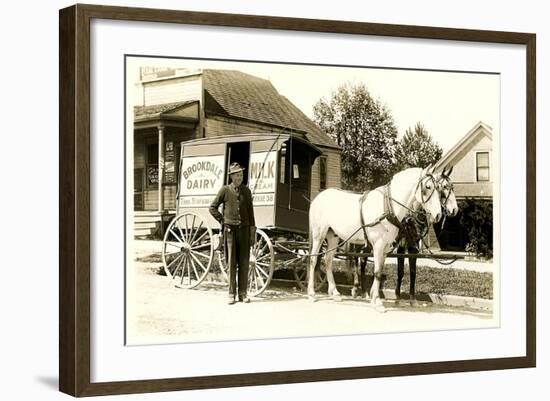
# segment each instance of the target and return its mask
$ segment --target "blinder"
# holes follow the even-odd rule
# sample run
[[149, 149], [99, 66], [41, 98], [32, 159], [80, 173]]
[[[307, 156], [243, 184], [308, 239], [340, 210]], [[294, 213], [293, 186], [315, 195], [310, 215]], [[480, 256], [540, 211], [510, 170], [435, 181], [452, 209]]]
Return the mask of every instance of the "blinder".
[[[425, 204], [429, 201], [438, 188], [436, 182], [435, 177], [431, 174], [426, 174], [419, 182], [420, 189], [421, 191], [422, 203]], [[426, 188], [427, 184], [428, 183], [432, 182], [432, 188]], [[427, 192], [429, 194], [426, 196]]]
[[454, 190], [454, 186], [452, 182], [450, 182], [449, 178], [443, 175], [437, 182], [437, 187], [440, 194], [442, 210], [445, 215], [447, 214], [447, 210], [446, 206], [451, 194]]

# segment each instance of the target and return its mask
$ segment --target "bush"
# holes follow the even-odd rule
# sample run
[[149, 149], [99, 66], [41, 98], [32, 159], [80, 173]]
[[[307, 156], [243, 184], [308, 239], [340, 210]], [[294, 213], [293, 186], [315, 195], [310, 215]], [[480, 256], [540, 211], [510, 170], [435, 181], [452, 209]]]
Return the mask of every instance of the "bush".
[[483, 257], [492, 258], [493, 254], [493, 207], [491, 202], [481, 200], [469, 199], [459, 202], [459, 208], [461, 212], [460, 223], [466, 230], [468, 235], [468, 242], [466, 246], [466, 251], [473, 253], [479, 257]]

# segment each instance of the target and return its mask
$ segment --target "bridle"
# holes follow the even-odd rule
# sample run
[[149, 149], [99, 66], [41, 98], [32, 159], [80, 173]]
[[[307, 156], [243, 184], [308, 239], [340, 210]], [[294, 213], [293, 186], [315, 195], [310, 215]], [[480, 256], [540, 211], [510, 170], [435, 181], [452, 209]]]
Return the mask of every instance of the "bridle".
[[444, 175], [442, 175], [436, 182], [437, 187], [440, 194], [441, 205], [443, 210], [443, 214], [446, 216], [448, 215], [447, 208], [447, 202], [449, 201], [450, 197], [454, 190], [454, 186], [452, 182], [450, 182], [450, 178]]
[[[390, 203], [394, 202], [408, 210], [411, 214], [416, 215], [424, 213], [423, 211], [427, 202], [429, 202], [433, 195], [438, 189], [437, 182], [434, 175], [430, 173], [427, 173], [419, 179], [413, 193], [415, 195], [418, 190], [420, 186], [420, 188], [422, 211], [415, 210], [403, 204], [392, 197], [391, 198], [390, 188], [391, 182], [386, 185], [385, 194], [391, 202]], [[425, 195], [426, 185], [430, 181], [433, 185], [433, 186], [429, 193], [430, 194]], [[394, 216], [393, 207], [391, 207], [391, 212]]]
[[[424, 206], [431, 198], [438, 188], [437, 182], [433, 174], [428, 173], [423, 177], [420, 179], [415, 190], [415, 194], [419, 186], [420, 186], [422, 204], [423, 208]], [[430, 182], [434, 185], [426, 199], [425, 195], [425, 190], [426, 182]]]

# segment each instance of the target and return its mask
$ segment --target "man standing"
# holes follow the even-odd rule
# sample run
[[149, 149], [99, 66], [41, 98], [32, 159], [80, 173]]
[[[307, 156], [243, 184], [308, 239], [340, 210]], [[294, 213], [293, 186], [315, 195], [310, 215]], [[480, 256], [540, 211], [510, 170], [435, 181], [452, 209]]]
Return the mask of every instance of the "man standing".
[[[227, 261], [229, 268], [229, 298], [228, 302], [230, 305], [236, 303], [237, 287], [237, 274], [238, 276], [238, 301], [246, 303], [251, 302], [247, 295], [250, 248], [255, 243], [255, 222], [251, 191], [247, 186], [242, 185], [244, 168], [237, 163], [232, 163], [229, 168], [230, 184], [222, 186], [209, 208], [211, 214], [222, 226], [225, 240]], [[219, 205], [223, 205], [223, 216], [219, 209]]]

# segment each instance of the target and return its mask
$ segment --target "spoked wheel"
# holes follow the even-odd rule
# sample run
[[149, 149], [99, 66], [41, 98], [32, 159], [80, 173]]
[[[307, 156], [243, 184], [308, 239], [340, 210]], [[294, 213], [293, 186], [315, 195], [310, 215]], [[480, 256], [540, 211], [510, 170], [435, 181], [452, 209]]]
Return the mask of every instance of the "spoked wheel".
[[[248, 287], [247, 292], [249, 296], [258, 296], [268, 287], [273, 275], [275, 263], [275, 257], [272, 243], [269, 237], [263, 230], [256, 229], [256, 241], [254, 246], [250, 250], [250, 259], [248, 281]], [[224, 250], [223, 248], [216, 252], [220, 269], [227, 282], [229, 282], [229, 270]]]
[[211, 265], [214, 254], [213, 235], [211, 230], [206, 224], [204, 219], [200, 216], [194, 213], [187, 212], [174, 218], [169, 225], [165, 234], [163, 244], [162, 257], [165, 273], [173, 282], [176, 287], [190, 289], [199, 285], [206, 277]]
[[248, 281], [248, 294], [251, 296], [256, 296], [261, 294], [268, 286], [272, 278], [275, 265], [275, 257], [272, 243], [269, 237], [264, 231], [257, 229], [256, 232], [256, 241], [250, 252], [250, 263]]
[[[297, 283], [301, 290], [307, 291], [308, 283], [308, 277], [310, 258], [304, 258], [305, 263], [297, 264], [293, 270], [294, 276]], [[325, 258], [325, 254], [318, 256], [318, 261], [317, 265], [315, 269], [314, 278], [315, 291], [319, 291], [327, 281], [326, 273]], [[323, 253], [328, 249], [328, 245], [326, 239], [322, 245], [318, 253]]]

